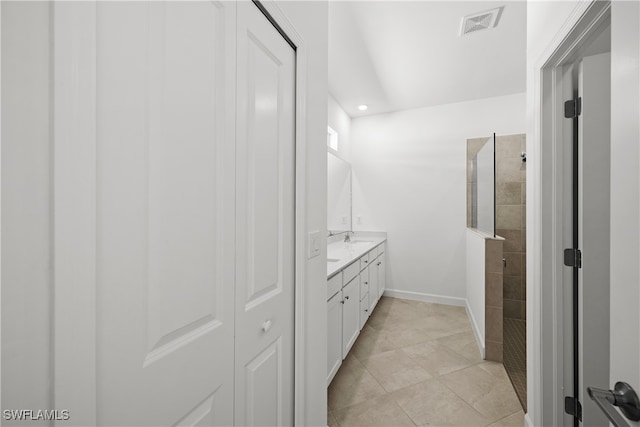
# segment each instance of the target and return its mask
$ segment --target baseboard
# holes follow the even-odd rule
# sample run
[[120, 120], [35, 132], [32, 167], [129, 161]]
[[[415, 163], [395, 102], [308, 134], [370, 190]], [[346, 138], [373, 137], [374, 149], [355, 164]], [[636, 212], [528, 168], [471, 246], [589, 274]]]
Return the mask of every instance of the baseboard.
[[385, 289], [384, 296], [403, 299], [435, 303], [448, 305], [466, 307], [466, 299], [457, 297], [444, 296], [424, 293], [389, 289]]
[[470, 320], [473, 332], [479, 349], [483, 359], [485, 359], [485, 349], [484, 342], [475, 318], [471, 310], [467, 300], [465, 300], [465, 307], [468, 317]]
[[532, 421], [529, 413], [526, 413], [524, 417], [524, 423], [526, 427], [534, 427], [533, 421]]

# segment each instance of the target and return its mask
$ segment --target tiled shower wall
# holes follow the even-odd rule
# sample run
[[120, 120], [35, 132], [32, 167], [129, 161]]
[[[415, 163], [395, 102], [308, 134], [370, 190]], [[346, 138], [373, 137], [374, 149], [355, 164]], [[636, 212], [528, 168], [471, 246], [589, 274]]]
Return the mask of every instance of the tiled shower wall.
[[526, 224], [525, 220], [526, 192], [525, 188], [526, 170], [526, 162], [522, 161], [521, 153], [525, 151], [525, 134], [496, 136], [496, 234], [505, 238], [503, 249], [506, 263], [503, 279], [503, 309], [505, 318], [519, 319], [526, 320]]

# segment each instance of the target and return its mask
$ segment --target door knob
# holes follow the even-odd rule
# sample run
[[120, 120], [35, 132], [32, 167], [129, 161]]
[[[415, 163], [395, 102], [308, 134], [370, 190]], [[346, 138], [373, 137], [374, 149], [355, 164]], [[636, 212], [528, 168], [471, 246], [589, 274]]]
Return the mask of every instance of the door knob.
[[262, 331], [264, 332], [268, 332], [270, 329], [272, 325], [272, 321], [270, 320], [265, 320], [262, 325]]
[[613, 390], [606, 390], [593, 387], [586, 387], [590, 397], [616, 427], [628, 427], [629, 425], [614, 408], [614, 405], [618, 407], [624, 416], [633, 421], [640, 421], [640, 401], [635, 391], [629, 384], [622, 382], [617, 382]]

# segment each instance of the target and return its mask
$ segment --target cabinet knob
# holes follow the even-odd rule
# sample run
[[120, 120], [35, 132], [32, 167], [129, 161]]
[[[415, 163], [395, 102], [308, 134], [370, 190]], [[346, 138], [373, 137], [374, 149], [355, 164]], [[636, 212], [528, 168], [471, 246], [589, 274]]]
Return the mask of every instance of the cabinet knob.
[[367, 281], [364, 282], [366, 286], [368, 283]]
[[368, 312], [368, 309], [363, 310], [366, 312]]
[[264, 332], [268, 332], [270, 329], [272, 325], [272, 321], [270, 320], [265, 320], [262, 325], [262, 331]]
[[345, 300], [341, 300], [340, 302], [341, 304], [345, 304]]
[[368, 263], [368, 260], [364, 260], [365, 263]]
[[377, 266], [379, 266], [383, 263], [379, 262], [378, 261]]
[[345, 296], [345, 299], [348, 300], [349, 298], [349, 296]]

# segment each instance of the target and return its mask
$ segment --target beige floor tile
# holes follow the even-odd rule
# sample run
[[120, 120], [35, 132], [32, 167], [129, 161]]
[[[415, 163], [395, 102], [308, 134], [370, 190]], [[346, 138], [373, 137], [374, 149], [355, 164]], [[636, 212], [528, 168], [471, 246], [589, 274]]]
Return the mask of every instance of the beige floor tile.
[[520, 404], [517, 398], [509, 380], [490, 373], [476, 365], [439, 377], [442, 382], [476, 410], [492, 422], [498, 420], [516, 412], [521, 409]]
[[354, 405], [385, 394], [385, 390], [353, 355], [349, 355], [334, 378], [328, 390], [328, 406], [330, 410], [335, 412], [338, 409]]
[[432, 342], [428, 342], [404, 348], [401, 350], [418, 363], [433, 376], [440, 376], [469, 366], [473, 363], [445, 346]]
[[523, 411], [519, 411], [496, 422], [490, 425], [490, 427], [524, 427], [524, 415], [525, 415]]
[[363, 360], [376, 354], [395, 349], [396, 347], [383, 336], [380, 331], [378, 331], [367, 325], [365, 325], [350, 352], [360, 360]]
[[328, 427], [339, 427], [339, 425], [332, 411], [328, 411], [327, 419]]
[[476, 365], [492, 375], [501, 379], [505, 381], [510, 381], [507, 373], [502, 363], [488, 361], [484, 361], [478, 365]]
[[479, 426], [495, 422], [496, 426], [523, 426], [523, 414], [502, 364], [483, 361], [464, 308], [407, 300], [382, 297], [329, 388], [329, 409], [327, 420], [330, 426], [382, 425], [386, 426], [409, 425], [450, 426]]
[[415, 361], [408, 356], [401, 350], [393, 350], [374, 355], [367, 359], [361, 361], [365, 367], [382, 386], [388, 392], [394, 391], [425, 380], [432, 376]]
[[391, 394], [394, 399], [409, 417], [418, 425], [434, 425], [443, 426], [447, 425], [462, 426], [483, 426], [490, 422], [452, 391], [436, 379], [431, 379], [397, 391]]
[[417, 344], [431, 340], [439, 336], [437, 332], [422, 329], [413, 327], [411, 323], [407, 323], [398, 327], [381, 329], [381, 334], [384, 338], [393, 344], [396, 348], [400, 348]]
[[453, 350], [471, 362], [476, 363], [482, 362], [482, 358], [473, 332], [469, 331], [455, 334], [438, 339], [437, 343], [445, 346]]
[[385, 395], [357, 405], [335, 411], [334, 416], [341, 427], [358, 426], [415, 426], [411, 420], [394, 401], [387, 395]]

